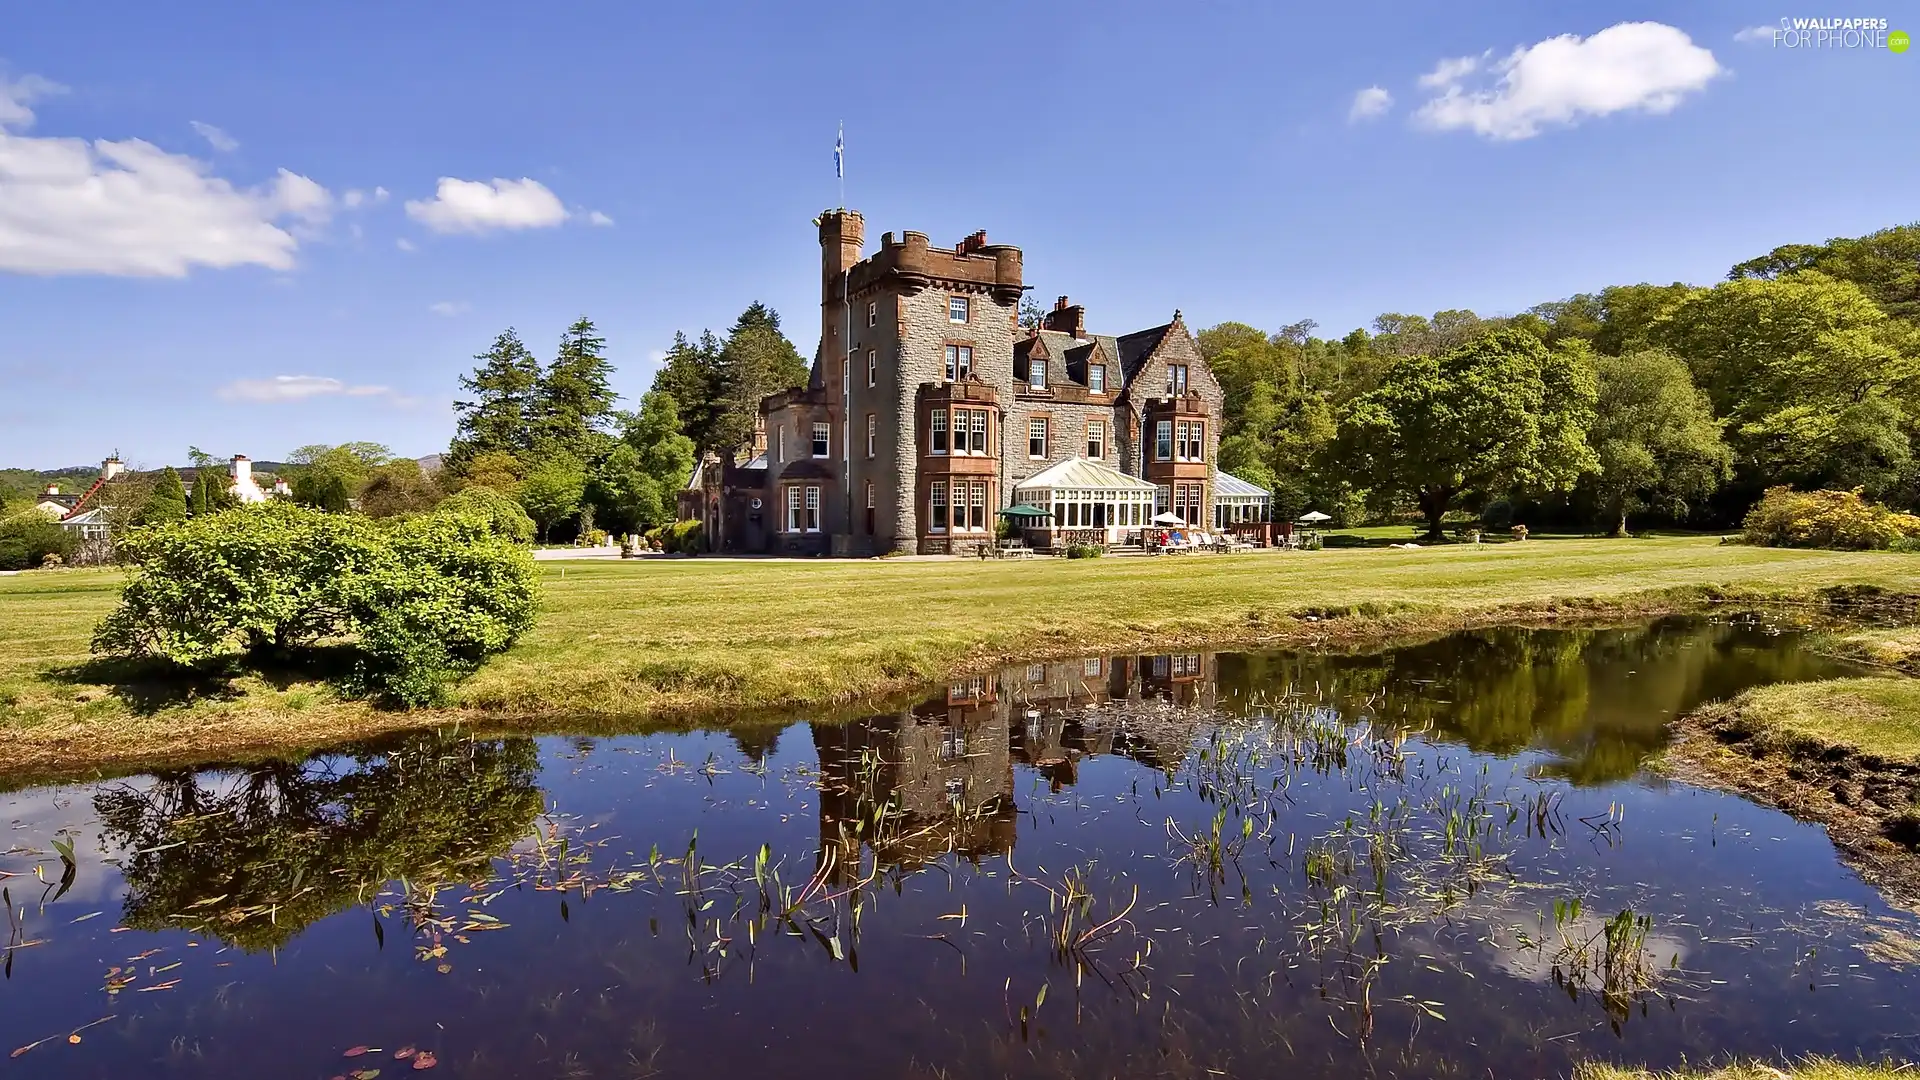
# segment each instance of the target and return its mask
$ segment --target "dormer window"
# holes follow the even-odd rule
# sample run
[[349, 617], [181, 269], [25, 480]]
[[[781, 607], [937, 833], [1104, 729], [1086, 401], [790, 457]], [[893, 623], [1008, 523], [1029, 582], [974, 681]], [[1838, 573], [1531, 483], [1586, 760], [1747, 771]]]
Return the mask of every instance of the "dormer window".
[[1047, 373], [1047, 361], [1039, 359], [1032, 359], [1029, 364], [1030, 369], [1029, 382], [1030, 388], [1037, 390], [1044, 389], [1048, 386]]
[[1105, 393], [1105, 366], [1096, 364], [1088, 367], [1088, 382], [1089, 390], [1094, 393]]
[[949, 298], [949, 322], [963, 324], [969, 322], [970, 312], [970, 297], [956, 295]]

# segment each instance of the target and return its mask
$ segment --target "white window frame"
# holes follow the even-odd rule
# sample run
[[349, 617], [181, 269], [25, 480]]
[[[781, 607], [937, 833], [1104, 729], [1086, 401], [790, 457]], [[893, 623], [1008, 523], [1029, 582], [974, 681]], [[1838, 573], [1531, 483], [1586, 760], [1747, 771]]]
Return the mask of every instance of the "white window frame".
[[[1029, 419], [1029, 439], [1028, 458], [1034, 460], [1043, 460], [1047, 457], [1050, 439], [1050, 424], [1047, 417], [1034, 417]], [[1041, 451], [1034, 453], [1034, 445], [1037, 440]]]
[[[831, 422], [813, 422], [811, 432], [812, 436], [811, 443], [813, 457], [817, 459], [829, 458], [831, 454]], [[824, 442], [825, 449], [820, 449]]]
[[787, 489], [787, 503], [786, 532], [796, 533], [801, 531], [802, 494], [800, 487], [789, 485]]
[[936, 456], [944, 456], [948, 454], [951, 443], [948, 436], [948, 410], [944, 408], [935, 408], [930, 411], [929, 436], [929, 454]]
[[1154, 516], [1169, 512], [1172, 495], [1171, 485], [1157, 485], [1154, 501]]
[[1039, 390], [1044, 389], [1048, 386], [1047, 369], [1047, 361], [1043, 359], [1032, 359], [1029, 363], [1030, 370], [1028, 384], [1030, 389]]
[[866, 418], [866, 457], [870, 459], [876, 457], [877, 425], [877, 418], [875, 413], [867, 413]]
[[878, 307], [877, 300], [870, 300], [867, 305], [867, 327], [873, 327], [877, 325], [878, 313]]
[[869, 350], [867, 354], [867, 386], [871, 388], [877, 386], [877, 350]]
[[969, 511], [963, 531], [979, 533], [987, 531], [986, 498], [987, 482], [983, 480], [974, 480], [967, 485], [970, 493], [968, 504]]
[[1105, 365], [1101, 364], [1089, 365], [1089, 390], [1094, 393], [1105, 393]]
[[1159, 420], [1155, 422], [1154, 437], [1154, 446], [1155, 460], [1160, 461], [1172, 460], [1172, 455], [1175, 448], [1173, 422], [1169, 420]]
[[[951, 520], [951, 509], [948, 482], [944, 480], [932, 480], [929, 485], [929, 532], [943, 534], [949, 531]], [[935, 513], [936, 509], [945, 513]]]
[[[970, 321], [971, 307], [970, 297], [963, 295], [954, 294], [949, 296], [949, 306], [948, 319], [951, 324], [965, 324]], [[959, 317], [954, 317], [957, 310]]]
[[947, 381], [954, 382], [963, 380], [970, 375], [973, 349], [971, 345], [947, 344], [945, 348]]
[[[987, 411], [982, 409], [974, 409], [955, 412], [956, 419], [964, 414], [967, 418], [969, 436], [966, 443], [966, 453], [973, 456], [984, 456], [988, 454], [988, 440]], [[956, 436], [959, 430], [956, 422]]]
[[804, 531], [811, 533], [817, 533], [821, 531], [821, 488], [817, 486], [807, 486], [805, 490], [805, 501], [806, 527]]
[[1087, 424], [1087, 456], [1091, 459], [1105, 459], [1106, 441], [1105, 421], [1098, 419], [1088, 419]]
[[1168, 378], [1168, 396], [1172, 397], [1184, 394], [1188, 385], [1188, 365], [1182, 364], [1169, 364], [1167, 368]]

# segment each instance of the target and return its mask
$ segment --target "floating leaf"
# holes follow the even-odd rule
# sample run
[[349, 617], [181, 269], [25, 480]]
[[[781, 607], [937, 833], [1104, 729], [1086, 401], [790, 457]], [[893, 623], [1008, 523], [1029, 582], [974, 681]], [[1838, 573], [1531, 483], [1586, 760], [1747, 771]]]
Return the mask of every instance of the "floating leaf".
[[344, 1056], [349, 1058], [362, 1056], [368, 1053], [371, 1048], [366, 1045], [358, 1045], [348, 1049], [344, 1052]]
[[412, 1067], [416, 1071], [434, 1068], [437, 1064], [437, 1059], [431, 1051], [422, 1051], [415, 1058]]
[[405, 1060], [412, 1057], [419, 1051], [414, 1047], [409, 1045], [396, 1050], [393, 1055], [396, 1060]]
[[380, 1075], [381, 1070], [376, 1068], [374, 1069], [364, 1069], [355, 1071], [350, 1075], [356, 1080], [372, 1080]]

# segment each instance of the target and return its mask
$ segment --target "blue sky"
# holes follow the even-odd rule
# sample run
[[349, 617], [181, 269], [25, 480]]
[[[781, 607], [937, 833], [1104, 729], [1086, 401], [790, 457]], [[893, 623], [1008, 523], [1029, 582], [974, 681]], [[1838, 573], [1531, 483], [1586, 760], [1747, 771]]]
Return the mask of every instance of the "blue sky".
[[444, 448], [457, 375], [509, 324], [544, 356], [574, 315], [589, 313], [606, 332], [624, 395], [642, 394], [675, 330], [722, 329], [752, 299], [775, 305], [804, 354], [817, 342], [817, 246], [809, 219], [838, 200], [831, 158], [836, 123], [847, 124], [847, 203], [866, 213], [870, 233], [913, 228], [947, 244], [976, 229], [1023, 248], [1034, 294], [1086, 303], [1092, 328], [1112, 334], [1162, 322], [1177, 306], [1195, 328], [1232, 318], [1271, 329], [1306, 317], [1339, 334], [1386, 310], [1506, 312], [1615, 282], [1718, 279], [1730, 264], [1788, 241], [1816, 241], [1920, 219], [1920, 142], [1893, 119], [1920, 97], [1920, 51], [1782, 48], [1752, 27], [1828, 11], [1721, 3], [1209, 5], [1059, 4], [900, 5], [342, 4], [10, 5], [0, 37], [0, 466], [52, 467], [96, 460], [115, 448], [141, 465], [183, 461], [187, 445], [270, 460], [301, 444], [371, 438], [412, 456]]

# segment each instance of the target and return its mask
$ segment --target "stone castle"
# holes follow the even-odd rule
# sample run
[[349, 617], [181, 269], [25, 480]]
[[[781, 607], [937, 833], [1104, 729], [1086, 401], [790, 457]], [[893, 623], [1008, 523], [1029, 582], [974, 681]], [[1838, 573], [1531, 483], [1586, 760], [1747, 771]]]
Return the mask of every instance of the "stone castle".
[[858, 212], [838, 208], [817, 219], [821, 249], [821, 338], [807, 384], [764, 399], [753, 455], [744, 465], [711, 457], [700, 465], [681, 499], [682, 514], [704, 522], [710, 551], [797, 554], [968, 553], [991, 538], [1001, 509], [1024, 503], [1049, 514], [1032, 532], [1042, 546], [1067, 539], [1126, 544], [1156, 515], [1172, 514], [1199, 527], [1212, 520], [1221, 409], [1221, 391], [1178, 311], [1165, 324], [1115, 337], [1088, 332], [1084, 309], [1061, 296], [1038, 328], [1019, 327], [1023, 252], [975, 233], [951, 248], [934, 247], [922, 232], [885, 233], [876, 252], [865, 254], [865, 223]]

